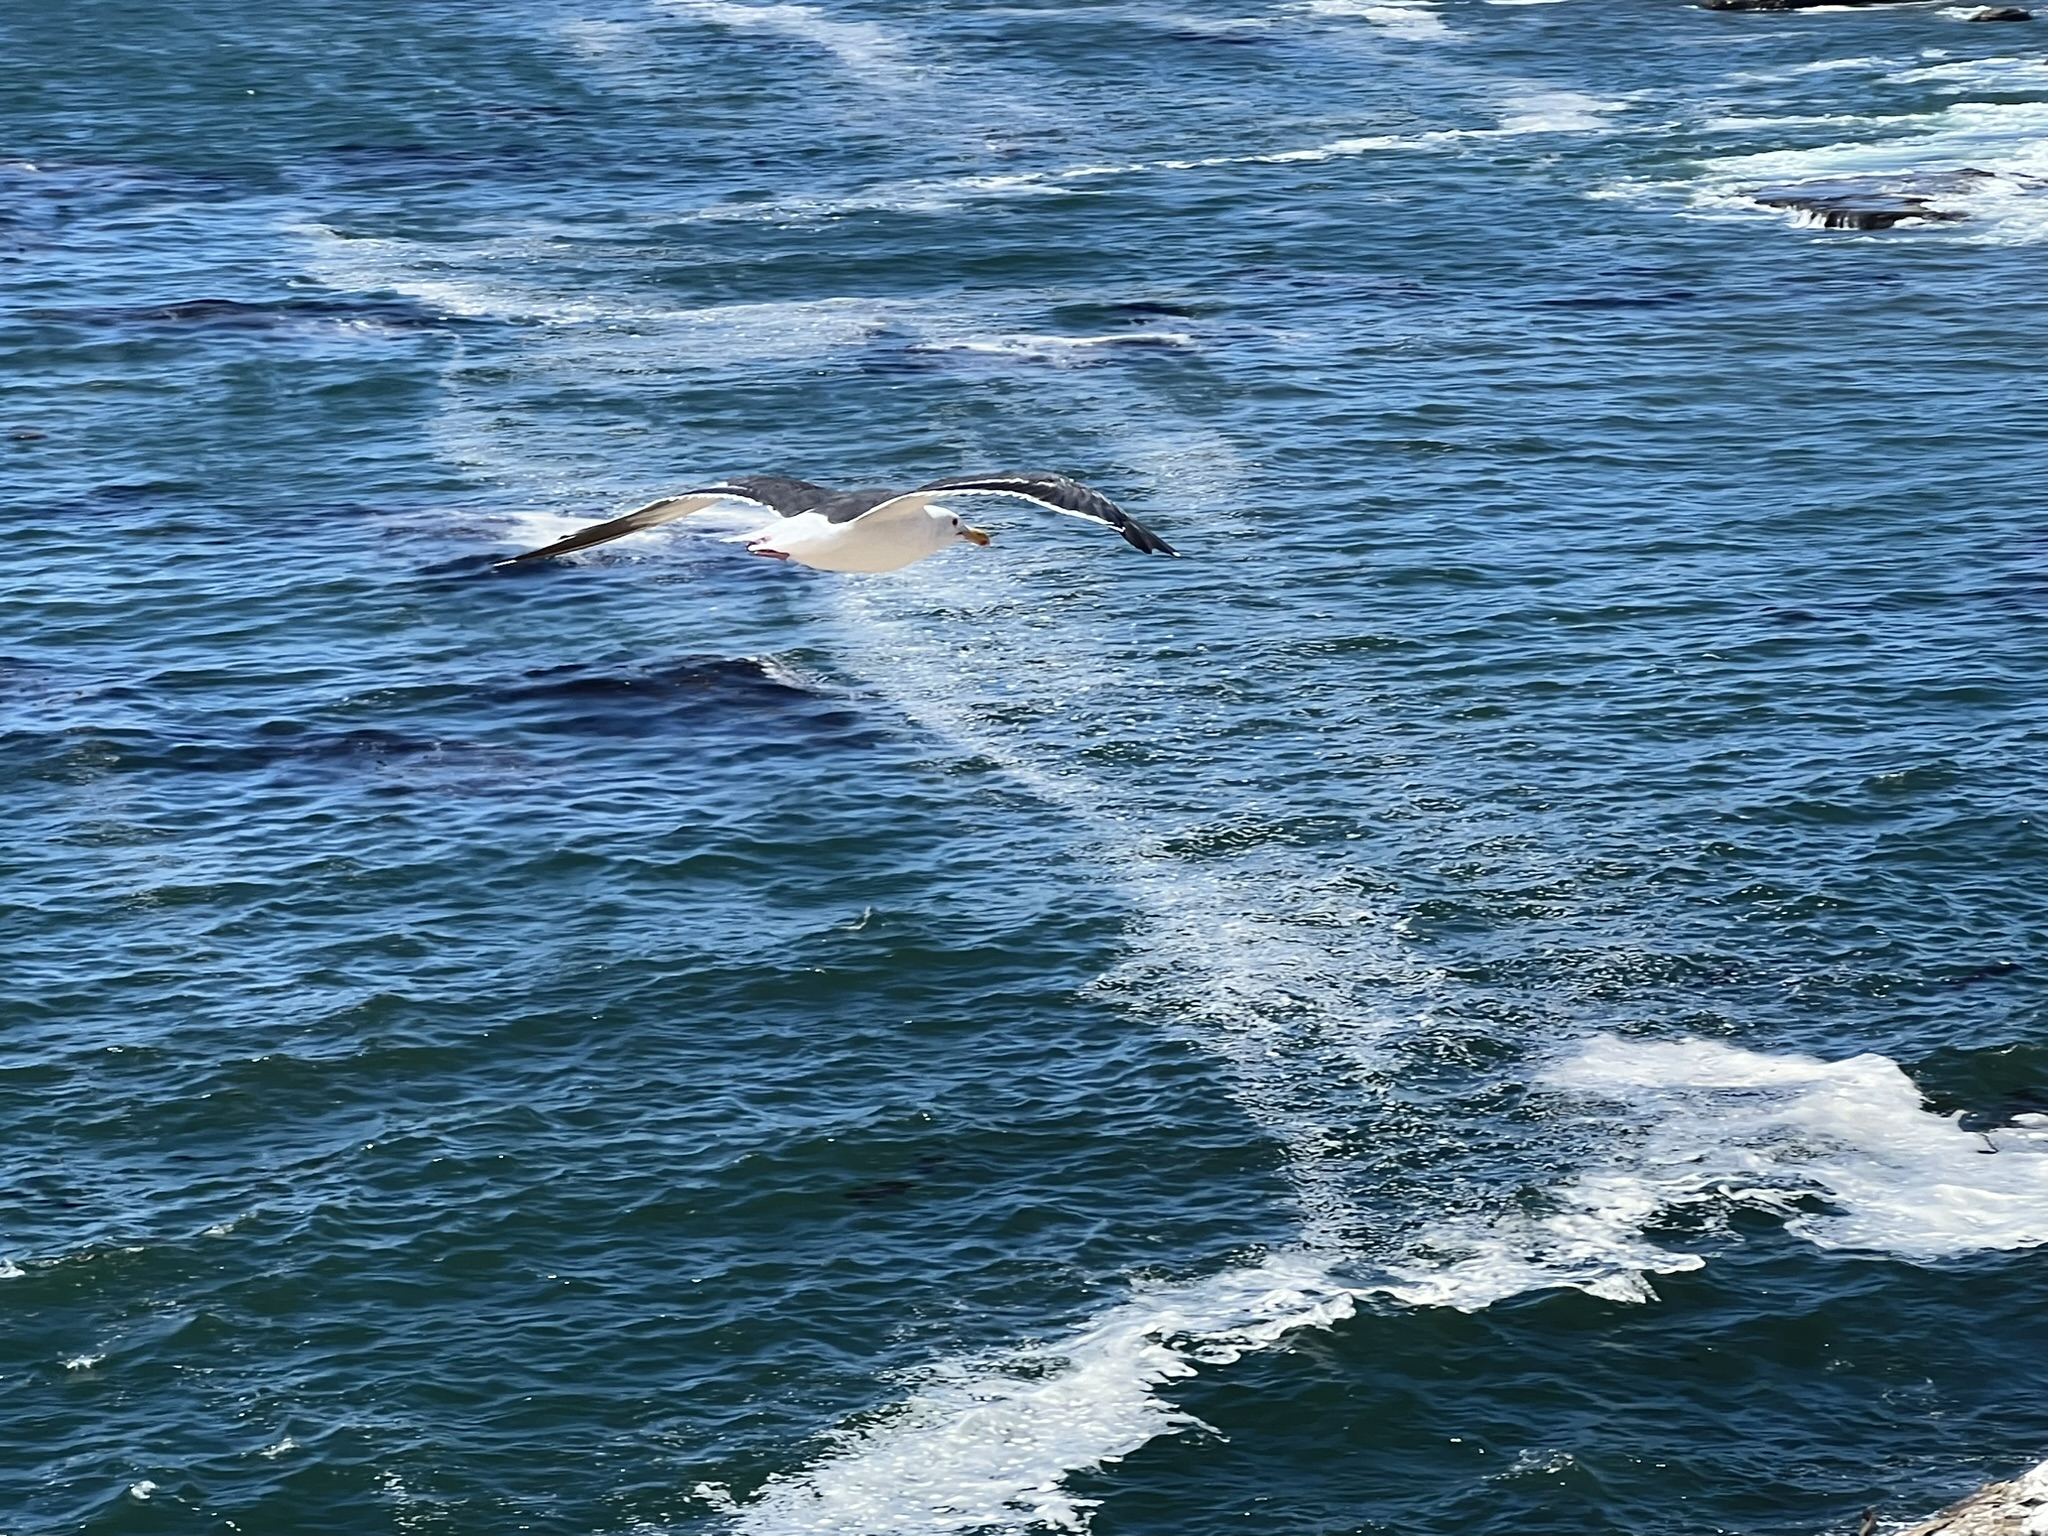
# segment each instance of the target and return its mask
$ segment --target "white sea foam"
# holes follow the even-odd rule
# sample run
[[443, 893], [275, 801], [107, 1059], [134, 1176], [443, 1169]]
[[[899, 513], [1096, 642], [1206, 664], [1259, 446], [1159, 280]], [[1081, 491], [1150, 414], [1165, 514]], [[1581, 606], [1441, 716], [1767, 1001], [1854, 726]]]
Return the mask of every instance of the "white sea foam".
[[844, 1431], [824, 1454], [803, 1470], [774, 1478], [734, 1515], [734, 1529], [755, 1536], [878, 1536], [1030, 1528], [1085, 1530], [1089, 1505], [1064, 1486], [1071, 1474], [1113, 1462], [1156, 1437], [1195, 1423], [1157, 1395], [1163, 1384], [1270, 1346], [1295, 1328], [1327, 1326], [1355, 1310], [1354, 1292], [1332, 1281], [1324, 1264], [1292, 1253], [1218, 1274], [1191, 1285], [1144, 1287], [1061, 1338], [1014, 1351], [999, 1361], [950, 1363], [934, 1371], [910, 1396], [867, 1425]]
[[1960, 89], [1980, 88], [2004, 91], [2039, 89], [2048, 84], [2048, 63], [2039, 59], [2009, 57], [1954, 61], [1900, 71], [1887, 77], [1891, 83], [1920, 83], [1953, 84]]
[[1879, 56], [1856, 56], [1845, 58], [1817, 60], [1785, 68], [1766, 71], [1737, 71], [1724, 78], [1730, 83], [1755, 83], [1770, 84], [1794, 81], [1806, 76], [1857, 70], [1880, 72], [1901, 66], [1901, 60]]
[[1636, 1177], [1586, 1174], [1550, 1195], [1551, 1212], [1447, 1221], [1425, 1230], [1413, 1257], [1392, 1264], [1386, 1280], [1374, 1288], [1404, 1303], [1476, 1312], [1515, 1296], [1551, 1289], [1576, 1289], [1611, 1301], [1642, 1303], [1656, 1299], [1650, 1276], [1702, 1269], [1704, 1258], [1659, 1246], [1642, 1233], [1664, 1210], [1663, 1202]]
[[834, 198], [781, 198], [749, 203], [711, 205], [680, 216], [691, 221], [780, 223], [836, 217], [858, 212], [943, 213], [974, 203], [1047, 196], [1084, 189], [1094, 181], [1200, 169], [1323, 161], [1383, 151], [1445, 147], [1461, 139], [1529, 129], [1443, 130], [1408, 136], [1378, 135], [1351, 136], [1299, 148], [1187, 158], [1170, 158], [1122, 163], [1090, 163], [1052, 169], [886, 183]]
[[[1920, 1092], [1896, 1062], [1874, 1054], [1830, 1062], [1804, 1056], [1763, 1054], [1712, 1041], [1640, 1042], [1601, 1036], [1542, 1076], [1547, 1087], [1607, 1099], [1647, 1115], [1628, 1133], [1608, 1176], [1635, 1180], [1669, 1209], [1735, 1200], [1790, 1212], [1788, 1230], [1824, 1248], [1866, 1250], [1928, 1263], [1971, 1251], [2024, 1248], [2048, 1242], [2048, 1131], [2031, 1125], [1972, 1132], [1924, 1107]], [[1807, 1197], [1819, 1197], [1822, 1209], [1805, 1209]]]
[[1883, 120], [1860, 114], [1825, 114], [1806, 116], [1749, 116], [1733, 114], [1709, 118], [1698, 124], [1702, 132], [1751, 132], [1764, 131], [1779, 132], [1789, 128], [1825, 128], [1836, 133], [1860, 127], [1883, 127]]
[[1593, 1153], [1582, 1169], [1548, 1193], [1544, 1211], [1442, 1223], [1424, 1237], [1431, 1261], [1399, 1265], [1387, 1292], [1405, 1301], [1475, 1310], [1524, 1291], [1563, 1284], [1619, 1300], [1648, 1300], [1651, 1276], [1698, 1269], [1705, 1260], [1653, 1234], [1680, 1213], [1709, 1228], [1742, 1205], [1783, 1216], [1788, 1232], [1824, 1248], [1873, 1252], [1920, 1263], [1972, 1252], [2048, 1244], [2048, 1127], [2023, 1124], [1977, 1133], [1924, 1108], [1919, 1091], [1894, 1061], [1870, 1054], [1839, 1061], [1755, 1052], [1712, 1040], [1632, 1041], [1602, 1035], [1587, 1042], [1539, 1076], [1539, 1084], [1575, 1103], [1609, 1105], [1613, 1118], [1587, 1121]]
[[919, 353], [962, 352], [1055, 363], [1088, 360], [1089, 355], [1120, 351], [1181, 350], [1193, 348], [1196, 339], [1187, 332], [1132, 331], [1095, 336], [1071, 336], [1023, 334], [929, 340], [913, 344], [907, 350]]
[[1272, 28], [1278, 23], [1276, 17], [1251, 15], [1235, 16], [1209, 16], [1178, 12], [1156, 12], [1148, 15], [1147, 20], [1153, 26], [1180, 33], [1227, 38], [1249, 31], [1260, 31]]
[[448, 249], [397, 239], [348, 236], [320, 223], [289, 226], [283, 233], [295, 239], [307, 274], [336, 289], [368, 294], [395, 293], [415, 300], [434, 313], [449, 317], [585, 323], [606, 318], [610, 308], [588, 299], [551, 294], [499, 271], [520, 266], [516, 249], [503, 245]]
[[1503, 135], [1600, 131], [1610, 127], [1606, 116], [1627, 109], [1627, 102], [1601, 100], [1581, 93], [1559, 90], [1531, 92], [1514, 97], [1508, 102], [1498, 130]]
[[445, 246], [397, 239], [348, 237], [320, 224], [292, 226], [307, 273], [338, 290], [370, 293], [393, 292], [412, 298], [436, 313], [462, 318], [536, 322], [597, 331], [603, 351], [614, 360], [642, 339], [669, 362], [701, 361], [721, 366], [810, 358], [832, 348], [862, 344], [888, 329], [908, 306], [894, 301], [853, 296], [678, 308], [656, 302], [560, 292], [520, 274], [537, 270], [536, 249], [551, 238], [546, 231], [466, 246]]
[[1443, 39], [1454, 35], [1429, 0], [1306, 0], [1304, 8], [1313, 15], [1361, 19], [1391, 36], [1407, 40], [1430, 41]]
[[1969, 166], [1995, 171], [2048, 169], [2048, 103], [1999, 104], [1960, 103], [1938, 112], [1867, 121], [1875, 136], [1836, 142], [1822, 147], [1769, 151], [1710, 161], [1710, 177], [1745, 182], [1777, 182], [1853, 174], [1874, 175], [1946, 170]]
[[898, 84], [906, 52], [897, 38], [873, 23], [843, 21], [833, 18], [817, 7], [791, 3], [743, 4], [727, 0], [657, 0], [663, 9], [731, 29], [769, 32], [802, 41], [829, 52], [849, 69], [864, 75], [887, 73]]

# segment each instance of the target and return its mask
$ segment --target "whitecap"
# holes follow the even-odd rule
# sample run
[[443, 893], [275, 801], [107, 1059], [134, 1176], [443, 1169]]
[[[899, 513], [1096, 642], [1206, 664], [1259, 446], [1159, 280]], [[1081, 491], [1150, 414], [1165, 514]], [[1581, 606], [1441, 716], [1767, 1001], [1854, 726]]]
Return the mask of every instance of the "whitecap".
[[[1295, 1252], [1188, 1284], [1143, 1287], [1065, 1336], [986, 1362], [952, 1362], [937, 1369], [908, 1396], [871, 1423], [841, 1432], [823, 1455], [801, 1470], [776, 1476], [733, 1514], [733, 1528], [749, 1536], [895, 1536], [902, 1533], [1086, 1528], [1091, 1504], [1064, 1486], [1071, 1474], [1115, 1462], [1154, 1438], [1197, 1423], [1157, 1395], [1161, 1385], [1271, 1346], [1297, 1328], [1329, 1326], [1355, 1310], [1355, 1292], [1333, 1280], [1324, 1262]], [[715, 1503], [718, 1489], [698, 1492]]]
[[1361, 155], [1375, 151], [1418, 146], [1441, 139], [1448, 135], [1432, 134], [1409, 139], [1390, 136], [1361, 136], [1336, 140], [1312, 147], [1239, 157], [1213, 163], [1238, 163], [1271, 164], [1298, 162], [1315, 162]]
[[1527, 93], [1511, 98], [1496, 132], [1506, 135], [1599, 131], [1608, 128], [1607, 115], [1627, 109], [1627, 102], [1603, 100], [1568, 90], [1547, 90]]
[[1098, 180], [1176, 171], [1328, 160], [1402, 148], [1429, 148], [1463, 138], [1490, 136], [1493, 131], [1442, 130], [1411, 136], [1352, 136], [1302, 148], [1120, 163], [1093, 163], [1042, 170], [889, 183], [834, 198], [783, 198], [750, 203], [713, 205], [680, 216], [691, 221], [778, 223], [830, 218], [855, 213], [942, 213], [979, 201], [1056, 195]]
[[1603, 1034], [1585, 1043], [1535, 1079], [1569, 1106], [1609, 1105], [1613, 1117], [1587, 1116], [1581, 1130], [1593, 1150], [1580, 1170], [1547, 1192], [1541, 1210], [1442, 1222], [1425, 1231], [1414, 1259], [1397, 1265], [1382, 1291], [1404, 1302], [1474, 1311], [1529, 1291], [1566, 1286], [1624, 1303], [1654, 1300], [1653, 1276], [1699, 1270], [1706, 1259], [1660, 1235], [1678, 1214], [1710, 1232], [1738, 1207], [1782, 1217], [1786, 1232], [1824, 1249], [1875, 1253], [1926, 1265], [1978, 1251], [2018, 1249], [2048, 1243], [2048, 1127], [2017, 1124], [1984, 1132], [1963, 1130], [1959, 1114], [1935, 1115], [1897, 1062], [1872, 1054], [1836, 1061], [1759, 1052], [1709, 1040], [1633, 1041]]
[[1406, 40], [1431, 41], [1450, 37], [1454, 34], [1427, 0], [1322, 0], [1306, 0], [1304, 9], [1317, 16], [1354, 18], [1362, 20], [1391, 36]]
[[[2017, 1125], [1982, 1132], [1962, 1129], [1959, 1113], [1935, 1115], [1898, 1062], [1872, 1053], [1833, 1062], [1801, 1055], [1769, 1055], [1709, 1040], [1633, 1041], [1602, 1035], [1541, 1076], [1544, 1085], [1567, 1093], [1611, 1099], [1639, 1113], [1605, 1177], [1635, 1185], [1665, 1208], [1729, 1201], [1789, 1212], [1787, 1230], [1824, 1248], [1872, 1251], [1923, 1263], [1971, 1252], [2025, 1248], [2048, 1242], [2048, 1130]], [[1806, 1197], [1820, 1197], [1822, 1209], [1807, 1208]]]
[[1879, 72], [1899, 67], [1899, 60], [1882, 56], [1856, 56], [1812, 61], [1787, 68], [1765, 71], [1738, 71], [1725, 76], [1727, 83], [1746, 83], [1769, 84], [1791, 82], [1810, 75], [1859, 70]]
[[913, 344], [907, 350], [916, 353], [962, 353], [990, 355], [1053, 363], [1087, 360], [1089, 355], [1119, 351], [1185, 350], [1195, 347], [1195, 338], [1187, 332], [1131, 331], [1097, 336], [1070, 336], [1021, 334], [929, 340]]
[[1911, 84], [1923, 83], [1938, 84], [1953, 83], [1959, 87], [2004, 90], [2038, 89], [2048, 85], [2048, 61], [2029, 58], [2006, 57], [1955, 61], [1902, 71], [1888, 76], [1888, 83]]

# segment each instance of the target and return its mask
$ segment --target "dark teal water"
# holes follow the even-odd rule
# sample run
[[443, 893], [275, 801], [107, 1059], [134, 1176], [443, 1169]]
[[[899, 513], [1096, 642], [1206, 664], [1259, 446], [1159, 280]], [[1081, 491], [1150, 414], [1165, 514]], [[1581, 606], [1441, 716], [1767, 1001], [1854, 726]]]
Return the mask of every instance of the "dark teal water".
[[[2048, 1035], [2042, 971], [2048, 455], [2040, 437], [2048, 76], [2034, 28], [1966, 26], [1932, 6], [1770, 18], [1641, 4], [904, 5], [542, 0], [362, 7], [285, 2], [0, 10], [0, 372], [4, 1017], [0, 1032], [0, 1532], [981, 1532], [1830, 1532], [1878, 1502], [1889, 1525], [2048, 1454]], [[774, 469], [846, 486], [1056, 466], [1115, 496], [1185, 553], [1149, 560], [1089, 526], [992, 506], [997, 543], [873, 578], [765, 563], [688, 524], [514, 577], [484, 560], [705, 477]], [[1945, 198], [1962, 220], [1825, 232], [1749, 200], [1760, 185], [1988, 170]]]

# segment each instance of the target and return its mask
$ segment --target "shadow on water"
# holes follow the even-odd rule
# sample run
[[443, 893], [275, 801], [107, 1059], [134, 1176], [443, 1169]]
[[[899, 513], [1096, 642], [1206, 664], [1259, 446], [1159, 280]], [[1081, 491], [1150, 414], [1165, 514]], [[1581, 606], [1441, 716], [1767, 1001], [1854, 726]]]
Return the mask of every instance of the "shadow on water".
[[[654, 738], [672, 732], [698, 745], [773, 752], [824, 739], [838, 749], [863, 745], [864, 716], [844, 694], [813, 684], [771, 658], [692, 656], [646, 666], [560, 665], [480, 684], [429, 684], [343, 700], [335, 708], [346, 715], [376, 711], [378, 724], [283, 718], [222, 729], [199, 722], [160, 729], [62, 716], [62, 700], [18, 677], [16, 698], [35, 706], [31, 721], [0, 731], [0, 783], [82, 783], [122, 774], [205, 774], [352, 775], [407, 763], [475, 768], [499, 764], [527, 738]], [[123, 687], [115, 692], [127, 703], [142, 699], [146, 691]], [[96, 689], [89, 703], [115, 695]], [[0, 685], [11, 677], [0, 665]]]
[[698, 656], [631, 670], [609, 670], [595, 665], [567, 664], [526, 673], [519, 682], [494, 688], [484, 696], [527, 730], [553, 734], [648, 736], [681, 726], [728, 721], [753, 727], [770, 717], [781, 727], [838, 735], [859, 725], [861, 717], [844, 696], [813, 685], [772, 659]]
[[294, 298], [254, 301], [210, 297], [157, 304], [26, 309], [17, 313], [24, 320], [96, 328], [202, 328], [264, 334], [297, 333], [311, 326], [334, 326], [387, 331], [436, 331], [496, 324], [476, 317], [444, 313], [400, 298]]

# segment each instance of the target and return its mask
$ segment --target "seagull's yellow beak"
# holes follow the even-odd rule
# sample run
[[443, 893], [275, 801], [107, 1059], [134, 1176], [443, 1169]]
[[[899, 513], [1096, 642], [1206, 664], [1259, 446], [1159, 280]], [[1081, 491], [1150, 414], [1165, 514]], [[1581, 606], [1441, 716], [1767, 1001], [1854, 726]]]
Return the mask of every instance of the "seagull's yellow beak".
[[978, 546], [987, 547], [991, 542], [991, 535], [986, 531], [976, 528], [963, 525], [959, 531], [962, 538], [967, 541]]

